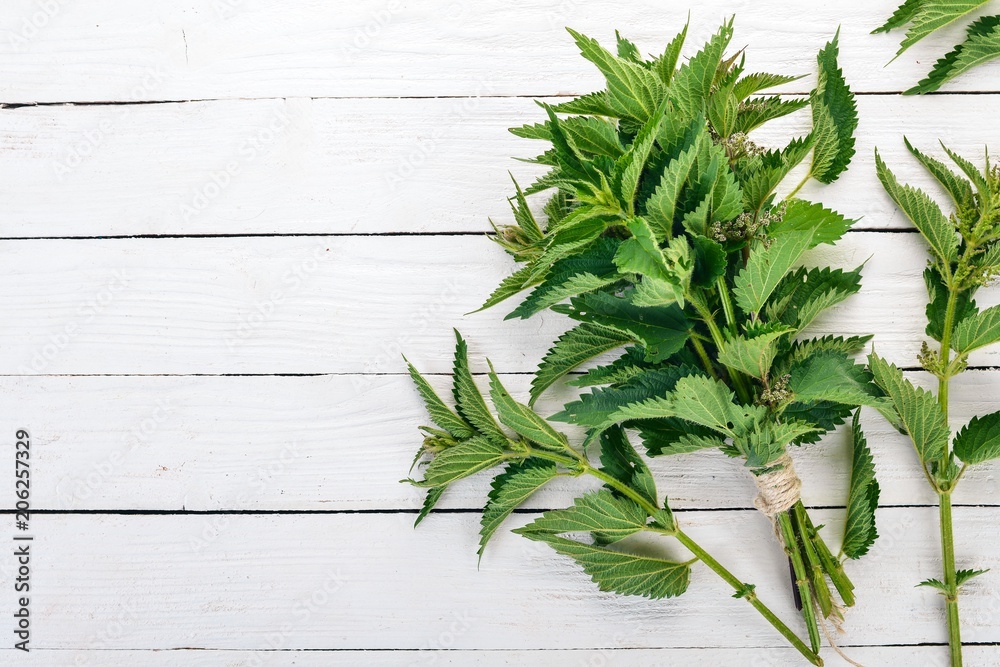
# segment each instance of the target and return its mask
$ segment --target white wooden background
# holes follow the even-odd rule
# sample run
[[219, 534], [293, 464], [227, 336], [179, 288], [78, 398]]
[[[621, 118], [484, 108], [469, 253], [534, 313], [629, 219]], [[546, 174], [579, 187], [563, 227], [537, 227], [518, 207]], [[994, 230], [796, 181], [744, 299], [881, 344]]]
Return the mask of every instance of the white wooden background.
[[[446, 495], [443, 512], [411, 530], [419, 494], [401, 484], [425, 417], [401, 366], [400, 351], [431, 374], [448, 372], [452, 324], [468, 336], [478, 372], [487, 354], [522, 395], [541, 353], [567, 324], [557, 315], [503, 324], [501, 310], [467, 317], [511, 266], [483, 236], [489, 216], [506, 221], [507, 169], [528, 180], [533, 169], [511, 160], [538, 148], [507, 133], [507, 127], [539, 119], [532, 98], [584, 93], [602, 84], [561, 28], [567, 24], [607, 42], [616, 26], [648, 52], [658, 50], [692, 12], [694, 45], [734, 11], [750, 68], [812, 73], [815, 53], [841, 23], [843, 68], [860, 98], [859, 157], [836, 186], [804, 192], [863, 222], [821, 260], [851, 267], [868, 259], [863, 290], [817, 328], [829, 332], [876, 332], [879, 353], [912, 368], [922, 328], [924, 250], [873, 179], [873, 146], [908, 181], [922, 178], [903, 148], [901, 133], [931, 150], [938, 137], [969, 156], [1000, 145], [998, 65], [983, 67], [931, 97], [899, 98], [961, 34], [960, 26], [928, 39], [886, 69], [900, 37], [867, 35], [897, 4], [886, 0], [707, 0], [699, 3], [595, 0], [480, 1], [164, 0], [5, 0], [0, 11], [0, 198], [0, 431], [11, 471], [14, 430], [27, 427], [34, 438], [33, 650], [28, 656], [10, 648], [12, 558], [0, 558], [0, 654], [5, 665], [131, 665], [797, 665], [771, 628], [702, 567], [681, 599], [653, 602], [599, 593], [575, 565], [504, 530], [476, 569], [477, 509], [488, 483], [479, 477]], [[944, 623], [938, 598], [913, 584], [939, 573], [935, 509], [906, 440], [865, 415], [883, 487], [880, 540], [868, 559], [848, 566], [860, 593], [839, 643], [865, 665], [944, 665]], [[721, 454], [657, 461], [656, 469], [690, 531], [793, 623], [786, 568], [764, 520], [751, 507], [752, 483]], [[996, 467], [985, 466], [968, 476], [956, 498], [959, 564], [998, 571], [973, 582], [962, 602], [968, 665], [1000, 665], [1000, 549]], [[836, 536], [846, 489], [845, 441], [838, 435], [795, 453], [807, 502]], [[978, 354], [954, 391], [955, 422], [1000, 408], [1000, 348]], [[580, 488], [576, 482], [549, 489], [530, 503], [534, 509], [564, 506]], [[806, 128], [802, 117], [760, 135], [763, 142]], [[14, 503], [12, 477], [0, 481], [6, 520]], [[569, 394], [553, 391], [543, 407], [552, 410]]]

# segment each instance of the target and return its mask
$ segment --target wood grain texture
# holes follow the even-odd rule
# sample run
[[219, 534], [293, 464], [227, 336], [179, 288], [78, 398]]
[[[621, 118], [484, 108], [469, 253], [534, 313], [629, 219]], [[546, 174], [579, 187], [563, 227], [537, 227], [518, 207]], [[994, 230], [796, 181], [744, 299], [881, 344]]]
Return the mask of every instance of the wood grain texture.
[[[689, 595], [658, 601], [603, 593], [569, 560], [555, 555], [548, 547], [503, 531], [478, 565], [475, 550], [478, 522], [474, 515], [438, 515], [413, 531], [411, 515], [35, 516], [33, 548], [43, 575], [32, 581], [36, 647], [50, 649], [163, 649], [184, 648], [237, 649], [432, 649], [446, 641], [455, 649], [597, 649], [607, 647], [656, 648], [763, 648], [783, 646], [783, 641], [745, 602], [731, 598], [731, 590], [705, 568], [694, 569]], [[883, 537], [864, 564], [846, 563], [860, 593], [859, 605], [851, 610], [841, 641], [846, 645], [941, 643], [945, 637], [942, 608], [936, 594], [913, 586], [915, 579], [937, 574], [934, 509], [880, 509]], [[796, 626], [786, 565], [766, 519], [751, 511], [685, 513], [681, 518], [686, 530], [744, 579], [757, 584], [760, 597]], [[955, 512], [959, 561], [995, 568], [1000, 560], [991, 540], [1000, 508], [960, 508]], [[989, 576], [971, 582], [963, 601], [965, 639], [973, 643], [1000, 641], [999, 598]], [[682, 559], [683, 549], [665, 538], [646, 547]], [[815, 517], [833, 531], [840, 530], [839, 513], [817, 511]], [[11, 599], [0, 599], [0, 613], [9, 618]], [[519, 514], [508, 525], [519, 526], [531, 518]], [[741, 654], [750, 665], [758, 653], [750, 649]], [[100, 654], [84, 653], [93, 665]]]
[[[0, 251], [0, 306], [7, 315], [0, 323], [0, 335], [6, 344], [0, 374], [403, 373], [402, 352], [423, 372], [442, 373], [451, 370], [450, 326], [458, 327], [476, 346], [474, 369], [484, 373], [486, 356], [503, 372], [533, 372], [546, 346], [571, 325], [565, 316], [549, 313], [528, 320], [500, 321], [513, 305], [468, 316], [513, 268], [509, 258], [489, 241], [475, 236], [423, 237], [369, 237], [71, 240], [27, 240], [5, 243]], [[852, 268], [865, 263], [862, 291], [821, 318], [812, 329], [817, 333], [862, 334], [877, 332], [879, 353], [902, 366], [912, 366], [923, 340], [925, 292], [921, 276], [927, 253], [916, 234], [850, 233], [834, 247], [824, 246], [809, 255], [809, 262]], [[972, 354], [971, 365], [998, 365], [1000, 350], [993, 347]], [[997, 290], [985, 290], [978, 299], [982, 306], [997, 302]]]
[[[11, 433], [22, 427], [30, 428], [34, 445], [34, 507], [49, 510], [279, 511], [418, 510], [424, 493], [402, 483], [421, 439], [415, 427], [428, 419], [408, 378], [400, 376], [349, 376], [307, 377], [10, 377], [0, 379], [0, 432]], [[755, 486], [740, 464], [715, 451], [651, 460], [661, 490], [678, 509], [752, 508]], [[932, 505], [936, 500], [921, 475], [911, 443], [872, 411], [862, 419], [875, 459], [885, 505]], [[807, 505], [843, 506], [849, 482], [850, 452], [847, 433], [837, 431], [820, 444], [804, 446], [793, 451]], [[954, 381], [952, 415], [956, 427], [976, 415], [994, 411], [1000, 380], [994, 372], [972, 372]], [[997, 464], [985, 464], [968, 472], [954, 497], [955, 503], [997, 505]], [[479, 509], [485, 501], [490, 475], [483, 474], [453, 486], [438, 506], [451, 509]], [[559, 480], [525, 504], [531, 508], [564, 507], [583, 491], [596, 487], [586, 479]], [[572, 394], [567, 390], [550, 393], [538, 406], [543, 415], [555, 412]], [[529, 375], [503, 377], [515, 395], [527, 396]], [[14, 508], [14, 488], [3, 488], [0, 504], [7, 510]], [[449, 390], [443, 376], [430, 378], [445, 397]], [[928, 386], [927, 377], [911, 376]]]
[[[504, 223], [512, 218], [505, 199], [514, 193], [508, 170], [525, 184], [543, 170], [512, 159], [534, 157], [545, 144], [512, 136], [506, 128], [539, 121], [543, 115], [530, 98], [454, 99], [328, 99], [248, 100], [124, 106], [49, 106], [8, 109], [0, 112], [0, 174], [4, 186], [6, 213], [19, 224], [3, 229], [4, 237], [87, 236], [176, 234], [355, 234], [489, 231], [489, 219]], [[910, 229], [911, 225], [878, 186], [874, 173], [875, 146], [900, 179], [934, 189], [931, 180], [904, 148], [902, 134], [923, 150], [942, 155], [937, 140], [980, 163], [984, 145], [1000, 145], [1000, 131], [992, 124], [941, 121], [988, 113], [1000, 103], [1000, 95], [919, 97], [878, 96], [860, 97], [857, 154], [850, 170], [831, 186], [809, 185], [802, 194], [858, 220], [864, 229]], [[781, 146], [811, 130], [808, 110], [765, 127], [753, 136], [764, 145]], [[798, 182], [797, 172], [787, 179], [787, 190]]]
[[[810, 72], [817, 52], [841, 25], [845, 70], [859, 91], [901, 91], [923, 77], [932, 62], [961, 40], [962, 30], [959, 24], [930, 37], [886, 69], [901, 35], [869, 36], [869, 31], [882, 23], [898, 3], [848, 0], [790, 6], [781, 0], [708, 0], [695, 6], [647, 1], [624, 4], [607, 0], [532, 0], [512, 5], [494, 0], [485, 2], [368, 0], [349, 4], [302, 0], [208, 0], [161, 3], [153, 12], [142, 4], [111, 0], [75, 4], [52, 0], [51, 18], [34, 18], [40, 6], [31, 0], [9, 2], [1, 25], [9, 36], [0, 43], [5, 69], [0, 98], [4, 102], [61, 102], [279, 97], [540, 95], [587, 92], [599, 83], [594, 70], [580, 58], [562, 27], [569, 25], [608, 42], [616, 27], [637, 41], [643, 52], [659, 52], [692, 13], [692, 45], [706, 38], [727, 15], [738, 15], [736, 46], [750, 45], [748, 63], [754, 69]], [[948, 86], [948, 90], [996, 91], [995, 68], [981, 68]]]
[[[272, 651], [179, 649], [173, 650], [106, 650], [84, 653], [72, 650], [33, 649], [29, 655], [10, 655], [10, 659], [28, 667], [48, 667], [61, 660], [81, 659], [105, 667], [172, 667], [179, 664], [192, 667], [253, 667], [261, 664], [270, 667], [391, 667], [410, 666], [490, 667], [543, 664], [547, 667], [662, 667], [666, 665], [698, 665], [702, 667], [770, 667], [795, 664], [797, 654], [793, 649], [771, 648], [754, 648], [752, 653], [743, 649], [699, 648], [669, 650], [616, 648], [576, 649], [536, 651], [511, 649], [493, 650], [463, 649], [418, 649], [301, 651], [293, 649]], [[931, 667], [943, 666], [944, 648], [936, 646], [915, 647], [851, 647], [847, 650], [852, 658], [868, 665], [916, 665]], [[997, 667], [1000, 663], [1000, 654], [992, 647], [969, 646], [964, 651], [966, 659], [978, 667]], [[849, 663], [832, 652], [824, 656], [826, 667], [849, 667]], [[0, 649], [0, 655], [6, 660], [13, 651]]]

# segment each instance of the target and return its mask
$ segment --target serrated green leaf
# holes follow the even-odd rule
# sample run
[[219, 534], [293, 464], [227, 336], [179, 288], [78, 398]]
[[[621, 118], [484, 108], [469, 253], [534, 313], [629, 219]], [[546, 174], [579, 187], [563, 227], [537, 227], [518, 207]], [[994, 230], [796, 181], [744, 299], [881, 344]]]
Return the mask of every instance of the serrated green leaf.
[[614, 258], [621, 242], [617, 239], [603, 238], [597, 240], [582, 252], [564, 258], [554, 263], [542, 281], [506, 319], [517, 317], [527, 318], [552, 306], [570, 297], [575, 296], [610, 285], [621, 279]]
[[769, 236], [776, 236], [787, 233], [802, 232], [811, 234], [810, 248], [823, 244], [833, 244], [847, 232], [856, 221], [848, 218], [819, 204], [799, 199], [794, 199], [787, 202], [784, 215], [778, 220], [770, 224], [768, 230]]
[[595, 389], [580, 396], [578, 400], [567, 403], [562, 411], [551, 417], [552, 420], [578, 424], [601, 432], [616, 422], [613, 417], [621, 408], [653, 398], [664, 396], [675, 388], [679, 379], [688, 375], [697, 374], [699, 370], [688, 366], [681, 365], [652, 369], [642, 370], [619, 386]]
[[407, 361], [408, 371], [420, 394], [424, 401], [427, 410], [433, 422], [458, 439], [465, 439], [475, 435], [474, 429], [462, 418], [446, 405], [422, 375], [418, 372], [414, 366]]
[[658, 240], [662, 241], [672, 236], [674, 221], [677, 209], [678, 198], [688, 179], [695, 162], [698, 153], [697, 142], [681, 152], [679, 156], [668, 164], [662, 173], [659, 184], [652, 195], [645, 203], [644, 208], [647, 221], [655, 230]]
[[777, 351], [777, 344], [780, 339], [794, 330], [788, 327], [778, 327], [750, 338], [742, 335], [733, 336], [724, 342], [718, 352], [718, 361], [727, 367], [738, 371], [755, 378], [762, 379], [767, 376]]
[[922, 4], [925, 0], [906, 0], [883, 25], [872, 31], [872, 34], [884, 33], [902, 27], [911, 22]]
[[635, 63], [616, 57], [601, 46], [598, 42], [571, 29], [567, 29], [573, 37], [585, 58], [595, 64], [605, 77], [608, 85], [607, 96], [608, 106], [624, 117], [633, 118], [642, 124], [653, 115], [663, 96], [663, 85], [655, 74]]
[[971, 579], [986, 573], [990, 570], [988, 569], [962, 569], [956, 571], [956, 586], [959, 587]]
[[472, 376], [469, 366], [467, 344], [456, 329], [456, 348], [453, 372], [453, 392], [458, 413], [480, 433], [492, 441], [502, 446], [506, 444], [507, 437], [500, 428], [489, 409]]
[[958, 240], [954, 227], [935, 202], [924, 192], [910, 186], [900, 184], [876, 151], [875, 156], [878, 176], [888, 194], [914, 224], [931, 247], [934, 254], [942, 261], [950, 263], [957, 260], [958, 250]]
[[870, 368], [876, 383], [888, 396], [892, 402], [902, 424], [908, 433], [922, 462], [926, 465], [943, 460], [947, 448], [950, 432], [946, 419], [934, 395], [923, 389], [915, 386], [903, 377], [902, 371], [873, 353], [868, 357]]
[[[771, 121], [796, 112], [808, 106], [811, 102], [806, 98], [798, 99], [773, 96], [772, 97], [751, 99], [740, 104], [738, 114], [733, 128], [734, 132], [747, 134]], [[794, 80], [801, 77], [792, 77], [789, 79]]]
[[494, 467], [511, 457], [503, 447], [482, 436], [476, 436], [457, 445], [445, 449], [436, 455], [424, 472], [424, 479], [413, 483], [417, 486], [427, 488], [442, 487], [483, 470]]
[[911, 17], [911, 25], [897, 52], [897, 56], [903, 53], [914, 44], [935, 31], [949, 24], [989, 2], [989, 0], [924, 0]]
[[739, 306], [747, 313], [758, 313], [763, 307], [773, 291], [811, 245], [814, 234], [807, 232], [791, 232], [782, 234], [774, 238], [769, 247], [760, 242], [755, 242], [752, 247], [747, 264], [735, 278], [733, 293]]
[[683, 312], [676, 304], [659, 307], [643, 307], [635, 306], [625, 299], [601, 292], [595, 292], [571, 299], [570, 306], [559, 305], [553, 309], [580, 321], [589, 322], [616, 329], [631, 336], [645, 346], [647, 361], [659, 361], [665, 359], [682, 348], [688, 337], [690, 325]]
[[608, 490], [600, 490], [576, 499], [574, 505], [567, 509], [547, 511], [531, 523], [515, 532], [531, 537], [541, 534], [553, 534], [587, 532], [598, 533], [609, 541], [616, 541], [644, 530], [647, 522], [647, 512], [633, 500], [623, 497], [618, 497]]
[[960, 460], [970, 465], [980, 463], [1000, 457], [1000, 411], [979, 417], [974, 417], [966, 426], [961, 429], [955, 437], [953, 451]]
[[626, 203], [626, 209], [630, 212], [634, 211], [634, 202], [640, 178], [656, 139], [660, 133], [663, 124], [667, 101], [665, 97], [643, 126], [626, 152], [616, 160], [614, 167], [614, 180], [617, 185], [620, 200]]
[[635, 419], [653, 419], [673, 417], [680, 418], [730, 436], [736, 435], [732, 424], [743, 421], [743, 415], [733, 401], [734, 397], [733, 391], [722, 382], [704, 376], [692, 375], [680, 379], [671, 393], [665, 396], [655, 397], [622, 407], [610, 416], [615, 421], [625, 421]]
[[506, 277], [496, 289], [490, 295], [482, 307], [472, 312], [479, 312], [495, 305], [526, 289], [533, 273], [533, 267], [529, 265], [521, 268], [514, 273]]
[[803, 161], [813, 147], [815, 139], [812, 135], [792, 140], [782, 151], [772, 150], [755, 157], [744, 167], [741, 181], [745, 211], [759, 211], [771, 197], [775, 190], [793, 168]]
[[440, 487], [430, 488], [427, 492], [421, 508], [414, 522], [414, 527], [418, 526], [430, 513], [437, 504], [447, 487], [443, 486]]
[[629, 334], [616, 329], [585, 321], [560, 336], [542, 360], [531, 386], [531, 404], [533, 404], [544, 391], [567, 373], [586, 361], [606, 352], [632, 342], [634, 338]]
[[812, 96], [813, 120], [815, 143], [810, 174], [823, 184], [834, 183], [847, 168], [855, 153], [854, 133], [858, 124], [858, 118], [855, 97], [848, 86], [838, 63], [839, 43], [839, 28], [837, 34], [818, 54], [819, 75], [817, 87]]
[[848, 273], [840, 269], [808, 269], [801, 267], [786, 275], [775, 291], [767, 306], [768, 322], [780, 321], [798, 331], [805, 329], [825, 310], [858, 292], [860, 288], [860, 267]]
[[961, 354], [966, 354], [985, 346], [1000, 341], [1000, 306], [994, 306], [974, 314], [970, 314], [959, 321], [954, 332], [951, 345], [953, 349]]
[[860, 409], [855, 413], [852, 425], [852, 471], [847, 506], [847, 515], [842, 550], [845, 555], [852, 559], [857, 559], [865, 555], [878, 537], [875, 516], [880, 491], [875, 475], [874, 461], [860, 426]]
[[501, 422], [525, 438], [545, 448], [560, 451], [569, 450], [569, 444], [566, 436], [558, 432], [544, 419], [527, 406], [515, 401], [500, 381], [498, 377], [491, 367], [490, 376], [490, 394]]
[[664, 85], [670, 85], [677, 67], [689, 29], [689, 23], [686, 23], [683, 29], [667, 46], [665, 50], [652, 64], [652, 70], [657, 73]]
[[916, 587], [927, 587], [934, 588], [939, 590], [943, 593], [948, 594], [949, 590], [948, 586], [939, 580], [937, 579], [928, 579], [919, 583]]
[[[925, 310], [928, 324], [925, 329], [927, 335], [939, 342], [942, 340], [949, 293], [938, 269], [928, 265], [923, 274], [926, 288], [928, 292], [929, 300]], [[971, 297], [972, 291], [959, 292], [955, 301], [954, 322], [960, 322], [976, 315], [980, 312], [975, 302]]]
[[794, 365], [804, 361], [813, 355], [823, 351], [838, 352], [846, 357], [862, 350], [872, 336], [841, 337], [828, 335], [823, 337], [794, 341], [787, 353], [783, 354], [775, 361], [775, 374], [784, 374]]
[[966, 180], [954, 172], [944, 163], [918, 150], [904, 136], [904, 141], [907, 148], [948, 192], [957, 206], [962, 207], [971, 207], [974, 203], [974, 195], [971, 184]]
[[904, 94], [923, 94], [937, 90], [945, 83], [979, 65], [1000, 57], [1000, 16], [987, 16], [979, 19], [971, 24], [967, 31], [966, 40], [936, 62], [929, 74], [915, 86], [907, 90]]
[[685, 117], [693, 117], [705, 111], [713, 83], [725, 50], [733, 37], [733, 22], [731, 20], [724, 24], [703, 48], [677, 71], [669, 88], [669, 95], [679, 113]]
[[733, 90], [734, 95], [738, 100], [742, 101], [763, 90], [793, 82], [802, 79], [806, 75], [783, 75], [764, 73], [754, 73], [742, 77], [737, 82]]
[[612, 118], [619, 118], [619, 113], [610, 102], [607, 91], [599, 91], [592, 93], [586, 94], [571, 100], [554, 105], [552, 109], [558, 113], [595, 115]]
[[657, 497], [655, 481], [647, 465], [634, 449], [629, 441], [624, 429], [620, 427], [612, 427], [602, 433], [600, 438], [601, 448], [600, 458], [603, 471], [626, 485], [635, 491], [652, 505], [657, 505]]
[[683, 594], [689, 585], [690, 569], [689, 564], [624, 553], [599, 546], [590, 545], [547, 533], [531, 533], [519, 528], [518, 532], [532, 539], [546, 542], [559, 553], [570, 557], [577, 561], [602, 591], [610, 591], [624, 595], [635, 595], [657, 599], [677, 596]]
[[[625, 153], [625, 148], [622, 144], [614, 123], [606, 118], [591, 116], [572, 116], [560, 120], [560, 125], [569, 141], [578, 152], [591, 155], [603, 155], [616, 160]], [[551, 126], [549, 122], [542, 124], [534, 124], [510, 129], [511, 133], [518, 137], [552, 141]]]
[[558, 476], [556, 465], [552, 462], [530, 458], [524, 461], [509, 464], [504, 472], [496, 476], [492, 482], [488, 500], [481, 517], [480, 546], [478, 553], [481, 558], [488, 542], [500, 526], [513, 511], [546, 484]]
[[629, 424], [638, 430], [649, 455], [656, 456], [690, 453], [706, 449], [718, 449], [726, 446], [723, 437], [709, 429], [677, 418], [654, 419], [634, 421]]
[[852, 406], [881, 406], [887, 402], [880, 396], [877, 388], [871, 383], [872, 377], [863, 365], [857, 364], [839, 352], [831, 351], [823, 351], [815, 353], [791, 368], [790, 373], [789, 388], [799, 402], [827, 401]]

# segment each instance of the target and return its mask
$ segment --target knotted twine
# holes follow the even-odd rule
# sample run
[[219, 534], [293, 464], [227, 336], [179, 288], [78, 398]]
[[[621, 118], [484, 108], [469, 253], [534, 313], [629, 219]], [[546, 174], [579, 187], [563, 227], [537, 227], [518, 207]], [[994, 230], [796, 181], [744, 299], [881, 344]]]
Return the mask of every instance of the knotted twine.
[[[781, 539], [782, 535], [776, 520], [777, 516], [791, 509], [800, 500], [801, 481], [795, 471], [793, 461], [786, 451], [782, 456], [773, 463], [770, 471], [753, 477], [759, 493], [754, 501], [755, 507], [771, 520], [777, 538]], [[831, 620], [837, 632], [843, 632], [840, 623], [844, 610], [838, 605], [837, 610], [832, 619], [821, 618], [820, 625], [831, 647], [836, 652], [850, 664], [859, 667], [863, 667], [845, 655], [835, 642], [827, 626], [827, 620]]]

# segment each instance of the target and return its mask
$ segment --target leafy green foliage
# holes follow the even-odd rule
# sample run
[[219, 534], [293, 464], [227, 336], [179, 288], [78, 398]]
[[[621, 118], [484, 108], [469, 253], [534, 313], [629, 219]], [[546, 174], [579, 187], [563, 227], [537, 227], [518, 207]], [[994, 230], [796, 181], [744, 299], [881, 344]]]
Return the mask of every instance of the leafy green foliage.
[[501, 422], [525, 438], [534, 442], [543, 447], [559, 451], [567, 449], [569, 445], [567, 437], [553, 428], [547, 422], [530, 408], [514, 400], [500, 381], [495, 372], [491, 368], [490, 377], [490, 394]]
[[615, 496], [608, 489], [588, 494], [576, 500], [573, 507], [566, 509], [549, 511], [521, 530], [522, 534], [537, 535], [543, 533], [555, 534], [581, 532], [599, 533], [608, 542], [616, 541], [646, 529], [647, 515], [643, 508], [630, 499]]
[[719, 351], [719, 360], [723, 365], [755, 378], [763, 379], [767, 376], [777, 352], [777, 341], [791, 331], [788, 327], [777, 327], [750, 338], [738, 335], [726, 341]]
[[584, 322], [562, 334], [544, 357], [532, 382], [531, 393], [532, 405], [543, 392], [560, 378], [583, 363], [599, 355], [633, 341], [633, 335], [618, 329], [589, 322]]
[[944, 460], [950, 434], [946, 419], [935, 397], [929, 392], [912, 384], [896, 366], [887, 362], [873, 353], [869, 357], [869, 364], [877, 385], [883, 389], [892, 403], [915, 447], [921, 462], [927, 465]]
[[[904, 94], [921, 94], [935, 91], [943, 84], [978, 65], [1000, 56], [1000, 16], [980, 17], [968, 27], [966, 40], [936, 62], [928, 76], [908, 91]], [[886, 32], [909, 25], [896, 57], [927, 36], [985, 5], [990, 0], [906, 0], [883, 25], [872, 33]]]
[[421, 487], [432, 488], [444, 487], [455, 481], [500, 464], [508, 458], [503, 447], [481, 436], [476, 436], [452, 447], [447, 448], [435, 456], [424, 472], [424, 479], [414, 484]]
[[[638, 493], [648, 502], [653, 505], [657, 505], [657, 497], [655, 481], [647, 465], [634, 449], [629, 441], [624, 429], [620, 427], [613, 427], [601, 433], [601, 456], [602, 470]], [[614, 492], [614, 489], [609, 487], [609, 491]]]
[[958, 322], [952, 341], [952, 346], [955, 351], [963, 355], [990, 344], [1000, 341], [1000, 307], [995, 306], [973, 314], [969, 314]]
[[763, 307], [774, 290], [785, 276], [799, 261], [811, 244], [812, 235], [805, 232], [785, 233], [774, 239], [770, 246], [763, 245], [751, 249], [749, 261], [736, 278], [733, 292], [738, 304], [745, 312], [758, 313]]
[[1000, 457], [1000, 413], [992, 413], [981, 417], [975, 417], [964, 427], [957, 434], [954, 441], [954, 453], [962, 461], [969, 464], [975, 464]]
[[546, 484], [556, 478], [559, 473], [556, 465], [549, 461], [530, 458], [526, 460], [509, 464], [504, 472], [494, 478], [481, 521], [481, 535], [479, 555], [482, 555], [489, 540], [507, 517], [519, 506]]
[[852, 472], [847, 507], [847, 518], [842, 549], [843, 553], [850, 558], [857, 559], [865, 555], [878, 537], [875, 516], [879, 495], [879, 486], [875, 476], [874, 461], [860, 426], [860, 409], [855, 414], [852, 423]]
[[816, 140], [810, 173], [821, 183], [832, 183], [845, 171], [855, 153], [854, 133], [858, 125], [858, 119], [855, 98], [847, 85], [837, 61], [839, 50], [839, 29], [837, 35], [818, 55], [819, 71], [819, 80], [811, 101], [813, 116], [814, 135]]

